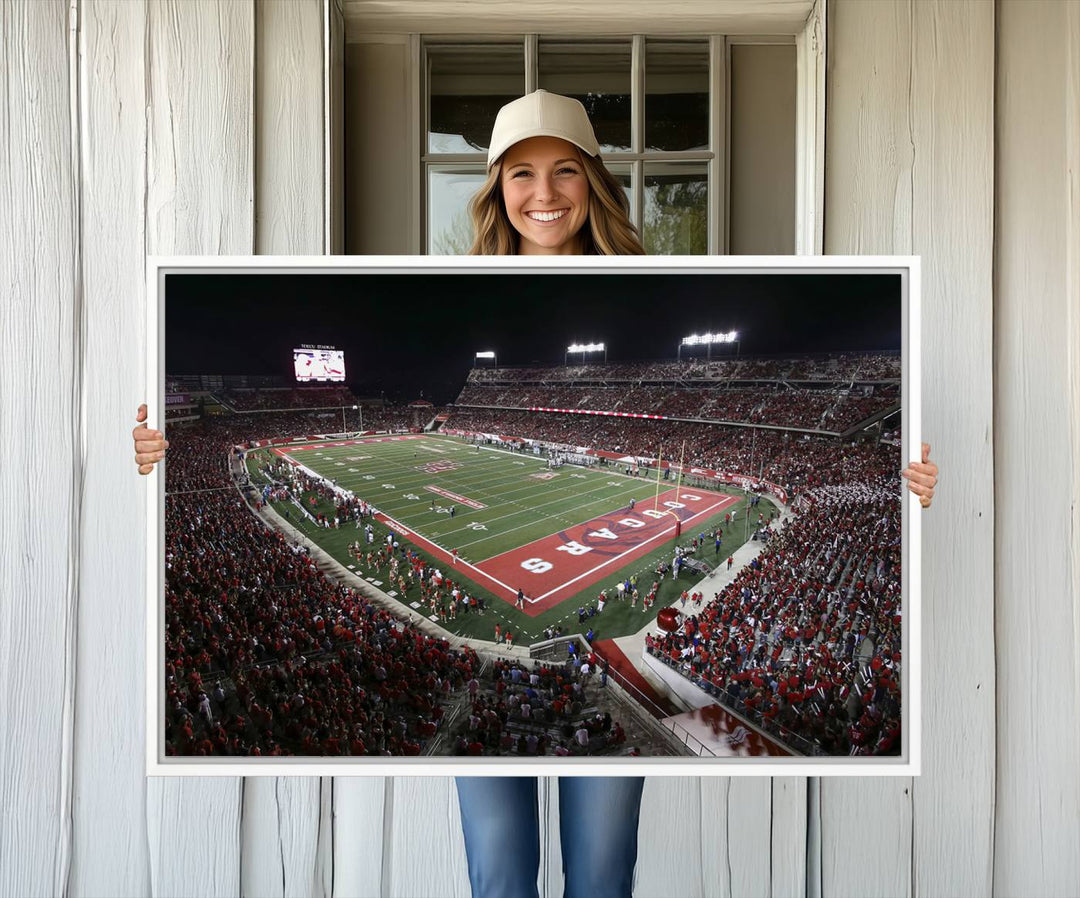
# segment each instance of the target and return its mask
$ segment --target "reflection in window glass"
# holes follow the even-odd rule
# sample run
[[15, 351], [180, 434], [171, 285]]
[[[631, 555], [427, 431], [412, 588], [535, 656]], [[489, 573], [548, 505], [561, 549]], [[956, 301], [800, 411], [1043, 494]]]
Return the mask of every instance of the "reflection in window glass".
[[631, 147], [631, 41], [579, 43], [541, 40], [538, 46], [538, 85], [541, 89], [573, 97], [583, 103], [593, 125], [602, 153], [628, 151]]
[[668, 151], [707, 150], [709, 146], [709, 64], [708, 43], [704, 41], [647, 41], [645, 59], [645, 151]]
[[707, 173], [705, 164], [649, 163], [644, 168], [644, 246], [647, 253], [659, 255], [684, 254], [706, 254], [708, 233]]
[[467, 208], [468, 202], [484, 182], [486, 177], [485, 168], [481, 166], [468, 166], [428, 168], [428, 253], [434, 255], [466, 255], [473, 239], [472, 227]]
[[427, 137], [428, 153], [461, 153], [486, 152], [497, 111], [506, 103], [525, 94], [523, 43], [510, 44], [479, 44], [446, 46], [428, 45], [429, 131]]
[[634, 209], [634, 195], [633, 191], [631, 166], [626, 164], [610, 164], [605, 161], [605, 166], [622, 186], [628, 201], [630, 210]]

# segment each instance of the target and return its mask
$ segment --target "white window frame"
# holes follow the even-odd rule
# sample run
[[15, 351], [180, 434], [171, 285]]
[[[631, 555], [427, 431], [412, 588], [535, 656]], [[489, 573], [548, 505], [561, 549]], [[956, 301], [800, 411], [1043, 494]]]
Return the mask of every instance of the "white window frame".
[[[631, 163], [634, 202], [630, 218], [641, 227], [644, 203], [644, 165], [651, 161], [694, 161], [706, 163], [709, 204], [707, 250], [710, 255], [727, 255], [729, 246], [730, 47], [735, 44], [792, 44], [796, 46], [796, 255], [815, 255], [823, 252], [825, 81], [825, 0], [817, 0], [799, 32], [767, 35], [709, 35], [709, 139], [712, 150], [665, 153], [642, 153], [644, 134], [643, 111], [645, 39], [700, 38], [700, 35], [651, 33], [632, 35], [631, 82], [631, 153], [610, 154], [610, 162]], [[439, 34], [409, 35], [412, 104], [409, 129], [413, 200], [410, 204], [410, 250], [415, 254], [427, 254], [428, 236], [426, 165], [433, 163], [466, 164], [477, 162], [477, 154], [427, 154], [428, 122], [427, 43], [497, 43], [521, 41], [524, 47], [526, 93], [537, 88], [539, 38], [544, 37], [589, 40], [617, 36], [608, 34], [566, 35], [545, 31], [531, 33]]]

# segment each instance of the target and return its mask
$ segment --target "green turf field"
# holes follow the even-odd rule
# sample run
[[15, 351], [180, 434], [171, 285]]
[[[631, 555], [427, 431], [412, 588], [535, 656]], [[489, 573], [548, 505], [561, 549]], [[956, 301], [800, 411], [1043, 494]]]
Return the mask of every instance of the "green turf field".
[[[546, 459], [527, 453], [471, 445], [449, 436], [426, 435], [414, 439], [318, 447], [289, 453], [296, 462], [374, 505], [377, 509], [445, 551], [458, 550], [460, 560], [475, 564], [627, 506], [633, 498], [641, 509], [647, 507], [657, 492], [656, 478], [626, 476], [618, 463], [588, 469], [569, 465], [549, 473]], [[501, 591], [463, 566], [453, 570], [437, 550], [420, 540], [404, 540], [455, 579], [466, 580], [472, 593], [483, 597], [488, 608], [484, 615], [462, 614], [441, 624], [452, 632], [491, 640], [496, 622], [513, 631], [518, 640], [541, 640], [544, 627], [561, 623], [568, 632], [585, 631], [591, 624], [601, 639], [633, 632], [700, 578], [687, 572], [679, 582], [668, 576], [662, 584], [656, 604], [647, 615], [626, 601], [609, 601], [603, 613], [579, 626], [578, 607], [592, 602], [603, 587], [613, 596], [615, 582], [636, 573], [642, 595], [649, 591], [659, 560], [670, 560], [675, 544], [671, 537], [660, 539], [649, 553], [612, 569], [599, 581], [565, 595], [557, 606], [533, 617], [518, 611]], [[290, 509], [291, 522], [343, 564], [427, 616], [430, 609], [419, 605], [419, 587], [402, 596], [375, 571], [362, 569], [348, 553], [347, 545], [363, 535], [350, 524], [338, 530], [324, 530], [302, 519], [295, 507], [283, 502], [279, 515]], [[715, 555], [711, 537], [697, 556], [711, 563], [719, 562], [744, 542], [744, 523], [740, 522], [725, 530], [720, 557]], [[688, 546], [696, 534], [724, 523], [723, 513], [695, 520], [684, 532], [679, 543]], [[256, 481], [267, 456], [266, 450], [248, 454], [249, 469]], [[431, 487], [485, 506], [477, 509], [451, 496], [436, 494]], [[376, 523], [376, 549], [388, 530]], [[660, 479], [659, 492], [673, 489], [676, 482]], [[764, 499], [757, 510], [771, 515], [774, 506]], [[742, 518], [743, 499], [733, 507]], [[713, 498], [726, 495], [712, 490]]]

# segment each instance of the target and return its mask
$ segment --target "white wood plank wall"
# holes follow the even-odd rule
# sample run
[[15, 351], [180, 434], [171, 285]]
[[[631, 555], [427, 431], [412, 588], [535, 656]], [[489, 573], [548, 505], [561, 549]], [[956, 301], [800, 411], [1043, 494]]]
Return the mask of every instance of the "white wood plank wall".
[[70, 893], [84, 895], [151, 895], [151, 859], [148, 851], [147, 786], [143, 773], [145, 690], [135, 671], [145, 668], [144, 560], [137, 547], [138, 533], [144, 530], [144, 483], [129, 476], [132, 453], [130, 435], [135, 407], [145, 399], [139, 373], [145, 369], [144, 257], [146, 241], [147, 142], [149, 101], [145, 41], [149, 10], [145, 5], [95, 1], [78, 6], [80, 124], [79, 183], [82, 209], [81, 254], [85, 334], [83, 360], [85, 444], [79, 584], [79, 619], [76, 688]]
[[1080, 443], [1078, 439], [1080, 363], [1080, 227], [1080, 11], [1076, 3], [999, 3], [997, 106], [997, 240], [995, 256], [995, 502], [998, 516], [995, 552], [997, 661], [997, 784], [994, 841], [994, 888], [1002, 894], [1068, 895], [1080, 893], [1080, 714], [1080, 641], [1080, 525]]
[[23, 512], [0, 517], [0, 884], [6, 895], [53, 895], [62, 889], [70, 856], [72, 733], [77, 626], [80, 498], [83, 470], [79, 350], [82, 296], [79, 282], [76, 186], [72, 163], [76, 144], [66, 3], [6, 5], [0, 14], [0, 76], [4, 108], [0, 118], [0, 358], [0, 490]]
[[[146, 209], [147, 232], [145, 245], [147, 254], [250, 254], [254, 248], [253, 96], [254, 92], [254, 4], [248, 0], [219, 4], [168, 0], [147, 4], [147, 53], [148, 109]], [[243, 864], [241, 859], [244, 783], [240, 778], [155, 778], [147, 780], [147, 819], [152, 895], [205, 895], [223, 898], [241, 893]], [[138, 371], [131, 371], [132, 382], [139, 383]], [[262, 852], [255, 857], [269, 863]]]
[[[0, 896], [468, 896], [455, 786], [450, 778], [145, 779], [144, 774], [143, 489], [130, 458], [131, 414], [143, 396], [144, 253], [323, 253], [340, 245], [342, 16], [338, 0], [7, 0], [0, 15], [0, 182], [5, 186], [0, 211], [0, 494], [36, 510], [0, 519]], [[1080, 865], [1080, 361], [1080, 4], [830, 0], [828, 9], [825, 250], [834, 253], [914, 253], [923, 256], [924, 430], [945, 473], [935, 507], [924, 519], [923, 774], [919, 779], [649, 779], [644, 794], [636, 896], [1076, 894]], [[542, 780], [542, 890], [561, 895], [556, 782]]]
[[994, 658], [992, 348], [994, 6], [978, 2], [867, 3], [829, 0], [825, 253], [914, 254], [922, 256], [923, 434], [944, 474], [939, 496], [923, 522], [923, 775], [918, 779], [822, 779], [820, 807], [822, 854], [821, 895], [983, 895], [991, 893], [994, 790]]
[[[322, 254], [325, 246], [325, 152], [323, 8], [319, 0], [262, 0], [255, 4], [254, 105], [254, 252], [258, 254]], [[241, 833], [241, 892], [250, 896], [331, 895], [333, 834], [329, 821], [332, 808], [332, 779], [250, 777], [244, 781]]]

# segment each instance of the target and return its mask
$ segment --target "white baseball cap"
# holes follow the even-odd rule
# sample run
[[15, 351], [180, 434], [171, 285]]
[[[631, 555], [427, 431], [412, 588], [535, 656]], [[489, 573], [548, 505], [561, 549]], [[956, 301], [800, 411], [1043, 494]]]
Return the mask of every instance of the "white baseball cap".
[[578, 100], [543, 90], [537, 90], [503, 106], [498, 113], [493, 127], [487, 161], [488, 169], [512, 146], [528, 137], [549, 136], [564, 139], [591, 156], [598, 155], [600, 148], [584, 107]]

